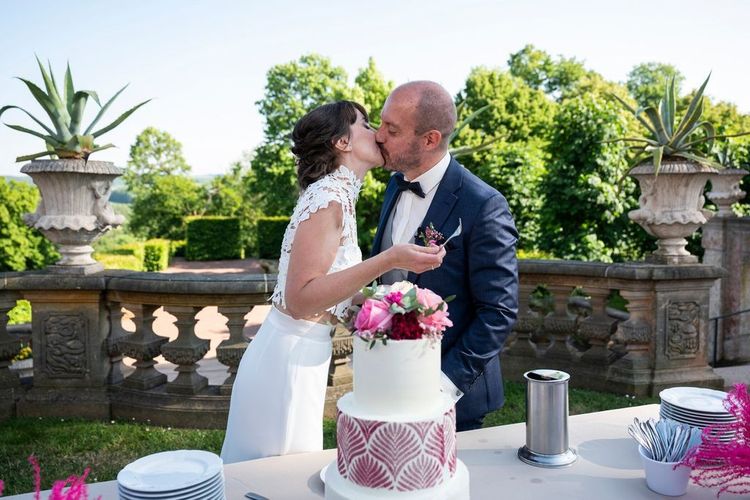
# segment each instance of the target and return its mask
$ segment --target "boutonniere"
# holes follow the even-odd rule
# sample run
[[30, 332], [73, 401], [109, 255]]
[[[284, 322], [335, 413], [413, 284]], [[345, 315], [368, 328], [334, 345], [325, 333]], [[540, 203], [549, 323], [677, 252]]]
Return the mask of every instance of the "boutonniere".
[[443, 243], [444, 239], [443, 234], [436, 230], [432, 222], [430, 222], [425, 228], [417, 232], [417, 238], [420, 239], [425, 247], [430, 246], [438, 246]]
[[435, 229], [433, 223], [431, 222], [422, 230], [417, 231], [416, 237], [422, 241], [425, 246], [444, 246], [452, 239], [458, 236], [462, 233], [462, 221], [459, 217], [457, 227], [451, 235], [446, 239], [443, 234]]

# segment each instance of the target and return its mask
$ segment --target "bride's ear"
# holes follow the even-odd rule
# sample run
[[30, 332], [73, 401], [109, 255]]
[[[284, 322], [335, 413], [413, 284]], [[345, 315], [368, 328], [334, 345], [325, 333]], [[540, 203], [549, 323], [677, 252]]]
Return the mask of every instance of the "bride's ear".
[[352, 151], [352, 145], [349, 137], [340, 137], [335, 141], [334, 146], [336, 149], [342, 152], [348, 152]]

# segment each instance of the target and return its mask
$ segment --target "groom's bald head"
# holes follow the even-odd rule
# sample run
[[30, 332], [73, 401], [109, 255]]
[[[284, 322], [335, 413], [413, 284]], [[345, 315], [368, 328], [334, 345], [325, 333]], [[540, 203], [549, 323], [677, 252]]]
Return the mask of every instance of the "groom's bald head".
[[438, 83], [430, 81], [413, 81], [397, 87], [391, 94], [391, 98], [403, 99], [410, 102], [413, 106], [413, 111], [415, 134], [420, 135], [432, 130], [438, 130], [442, 137], [440, 146], [447, 150], [448, 138], [455, 128], [457, 117], [456, 108], [452, 96]]

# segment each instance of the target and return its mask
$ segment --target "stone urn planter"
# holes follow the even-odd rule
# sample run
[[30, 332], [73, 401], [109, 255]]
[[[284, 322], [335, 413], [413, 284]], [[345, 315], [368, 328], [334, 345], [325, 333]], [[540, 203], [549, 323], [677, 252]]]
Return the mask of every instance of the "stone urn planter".
[[89, 274], [103, 270], [103, 266], [92, 258], [93, 249], [90, 245], [107, 231], [122, 224], [125, 220], [123, 216], [115, 214], [109, 202], [113, 180], [123, 174], [123, 169], [116, 167], [110, 162], [63, 159], [59, 160], [36, 160], [24, 166], [20, 171], [29, 175], [40, 191], [41, 199], [34, 214], [25, 214], [24, 219], [28, 225], [37, 229], [48, 239], [55, 244], [62, 257], [54, 266], [50, 266], [50, 271], [68, 274]]
[[712, 187], [711, 191], [705, 195], [718, 207], [717, 217], [733, 217], [734, 213], [731, 208], [733, 204], [739, 201], [745, 197], [746, 193], [740, 189], [740, 183], [745, 176], [749, 173], [747, 170], [736, 168], [728, 168], [719, 171], [709, 177]]
[[658, 249], [645, 259], [649, 262], [663, 264], [681, 264], [698, 262], [698, 258], [685, 249], [688, 237], [713, 216], [715, 212], [702, 208], [705, 202], [703, 190], [709, 178], [719, 173], [716, 169], [694, 162], [679, 159], [663, 161], [656, 176], [652, 164], [642, 164], [635, 167], [628, 173], [637, 180], [640, 187], [639, 208], [628, 213], [629, 218], [639, 224], [649, 234], [657, 238]]

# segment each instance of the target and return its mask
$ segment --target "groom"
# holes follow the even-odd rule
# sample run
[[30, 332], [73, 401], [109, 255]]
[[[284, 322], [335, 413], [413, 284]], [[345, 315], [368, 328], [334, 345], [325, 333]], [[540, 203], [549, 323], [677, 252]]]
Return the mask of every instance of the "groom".
[[381, 126], [376, 135], [387, 169], [395, 172], [388, 184], [373, 247], [373, 255], [395, 244], [415, 240], [415, 235], [431, 224], [446, 237], [453, 233], [461, 220], [463, 233], [446, 244], [447, 253], [440, 268], [418, 275], [399, 270], [386, 273], [380, 280], [387, 284], [407, 279], [444, 297], [455, 294], [456, 298], [448, 305], [453, 326], [445, 332], [442, 342], [443, 389], [457, 401], [457, 431], [480, 428], [486, 413], [502, 407], [504, 399], [499, 357], [504, 342], [510, 333], [517, 314], [518, 280], [515, 246], [518, 235], [505, 198], [453, 159], [448, 152], [448, 138], [456, 125], [456, 110], [452, 96], [436, 82], [416, 81], [399, 86], [387, 98], [381, 114]]

